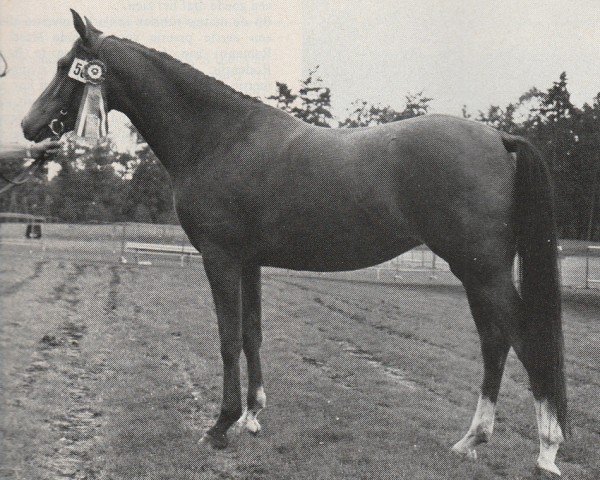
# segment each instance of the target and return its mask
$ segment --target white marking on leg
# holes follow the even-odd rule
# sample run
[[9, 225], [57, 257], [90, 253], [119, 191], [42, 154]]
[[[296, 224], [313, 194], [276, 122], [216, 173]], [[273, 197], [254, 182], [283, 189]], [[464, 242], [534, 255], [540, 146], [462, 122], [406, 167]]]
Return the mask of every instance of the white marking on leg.
[[238, 421], [238, 428], [243, 428], [256, 435], [261, 430], [261, 426], [257, 419], [257, 417], [260, 412], [266, 405], [266, 395], [263, 387], [261, 385], [257, 390], [256, 394], [255, 405], [252, 409], [246, 409]]
[[251, 433], [256, 434], [260, 432], [261, 428], [261, 426], [257, 419], [257, 416], [258, 412], [248, 411], [248, 413], [245, 426], [247, 430]]
[[260, 410], [266, 407], [266, 396], [263, 385], [262, 387], [261, 385], [257, 390], [256, 397], [256, 401], [257, 405], [261, 408], [258, 410]]
[[536, 400], [535, 405], [540, 445], [540, 452], [536, 463], [539, 468], [549, 471], [557, 475], [561, 475], [560, 471], [555, 463], [556, 454], [560, 445], [564, 440], [563, 434], [555, 413], [550, 407], [549, 400], [545, 399], [540, 401]]
[[495, 409], [496, 405], [488, 398], [480, 396], [478, 402], [476, 410], [472, 422], [468, 431], [463, 438], [452, 447], [452, 451], [466, 456], [472, 459], [476, 459], [477, 455], [475, 447], [480, 444], [488, 441], [491, 437], [493, 430], [495, 418]]
[[248, 411], [246, 407], [242, 414], [236, 423], [233, 432], [235, 435], [240, 434], [243, 430], [246, 424]]

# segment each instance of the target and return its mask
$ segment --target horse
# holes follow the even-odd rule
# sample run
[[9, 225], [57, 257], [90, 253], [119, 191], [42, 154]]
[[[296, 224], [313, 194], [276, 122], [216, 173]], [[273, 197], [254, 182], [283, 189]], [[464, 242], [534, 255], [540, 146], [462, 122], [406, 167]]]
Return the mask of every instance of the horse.
[[[559, 273], [552, 187], [547, 167], [539, 152], [526, 140], [476, 122], [444, 115], [427, 115], [377, 126], [347, 129], [325, 128], [310, 125], [244, 94], [174, 58], [130, 40], [105, 34], [72, 10], [74, 26], [79, 36], [70, 51], [57, 62], [57, 74], [21, 122], [25, 138], [38, 141], [51, 135], [58, 117], [67, 131], [73, 129], [84, 86], [67, 74], [75, 58], [104, 62], [107, 76], [102, 84], [110, 110], [123, 112], [146, 140], [170, 175], [178, 218], [192, 244], [201, 252], [217, 315], [223, 371], [223, 391], [220, 415], [202, 439], [215, 449], [228, 446], [227, 430], [237, 421], [254, 434], [261, 428], [256, 416], [267, 405], [261, 367], [261, 266], [313, 271], [338, 271], [364, 268], [386, 261], [423, 243], [448, 263], [454, 275], [462, 282], [480, 339], [484, 373], [475, 414], [467, 433], [451, 448], [454, 452], [476, 459], [476, 446], [491, 439], [499, 389], [507, 355], [511, 346], [527, 371], [534, 399], [540, 443], [536, 466], [543, 471], [561, 475], [554, 458], [568, 431]], [[248, 363], [247, 409], [241, 409], [240, 358], [242, 350]], [[517, 290], [512, 275], [516, 254], [522, 261], [522, 283]]]

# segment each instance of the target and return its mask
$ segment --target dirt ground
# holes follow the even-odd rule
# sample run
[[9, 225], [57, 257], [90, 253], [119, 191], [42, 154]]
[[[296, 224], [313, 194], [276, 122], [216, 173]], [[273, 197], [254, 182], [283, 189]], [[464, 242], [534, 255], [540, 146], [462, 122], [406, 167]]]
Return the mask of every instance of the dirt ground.
[[[206, 278], [201, 267], [161, 268], [2, 254], [1, 406], [2, 454], [0, 477], [8, 479], [377, 479], [536, 479], [533, 467], [538, 445], [532, 399], [523, 370], [511, 352], [501, 392], [495, 433], [491, 443], [478, 448], [479, 458], [475, 463], [450, 454], [449, 447], [465, 433], [475, 408], [482, 369], [477, 334], [460, 285], [381, 285], [266, 274], [263, 289], [264, 334], [263, 359], [268, 407], [260, 416], [263, 430], [259, 436], [230, 434], [231, 444], [225, 451], [214, 451], [197, 442], [218, 413], [221, 391], [221, 372], [216, 321]], [[574, 434], [559, 452], [558, 463], [566, 479], [600, 479], [600, 294], [596, 291], [568, 291], [564, 295], [567, 372]]]

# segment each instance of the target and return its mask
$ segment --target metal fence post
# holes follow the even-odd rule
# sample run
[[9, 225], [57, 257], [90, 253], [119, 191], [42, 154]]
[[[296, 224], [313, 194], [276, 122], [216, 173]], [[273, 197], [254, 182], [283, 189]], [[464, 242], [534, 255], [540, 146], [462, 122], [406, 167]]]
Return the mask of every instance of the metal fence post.
[[122, 226], [121, 246], [121, 256], [120, 260], [122, 261], [125, 257], [125, 246], [126, 240], [125, 242], [126, 235], [126, 231], [127, 223], [123, 223]]
[[589, 245], [586, 249], [586, 257], [585, 276], [585, 288], [587, 289], [591, 288], [589, 286], [589, 272], [590, 252], [590, 248]]
[[184, 267], [185, 265], [184, 261], [185, 253], [185, 241], [186, 239], [185, 232], [182, 232], [181, 241], [181, 267]]

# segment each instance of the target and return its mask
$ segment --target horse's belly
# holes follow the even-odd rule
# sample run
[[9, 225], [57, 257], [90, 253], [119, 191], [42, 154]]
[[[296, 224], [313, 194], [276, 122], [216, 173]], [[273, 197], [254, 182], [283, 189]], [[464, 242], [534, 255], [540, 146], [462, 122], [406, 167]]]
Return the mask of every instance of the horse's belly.
[[391, 259], [422, 243], [419, 239], [410, 236], [402, 229], [392, 229], [389, 225], [385, 228], [365, 228], [365, 225], [313, 225], [306, 223], [305, 228], [285, 231], [284, 228], [261, 243], [263, 248], [260, 248], [259, 261], [262, 265], [299, 270], [324, 271], [339, 271], [360, 269], [375, 265]]
[[282, 253], [274, 252], [264, 256], [260, 261], [260, 265], [295, 270], [326, 272], [356, 270], [376, 265], [392, 259], [422, 243], [413, 239], [406, 239], [399, 243], [392, 249], [367, 252], [363, 251], [359, 254], [354, 256], [347, 252], [337, 252], [334, 254], [313, 254], [307, 255], [305, 251], [295, 251]]

